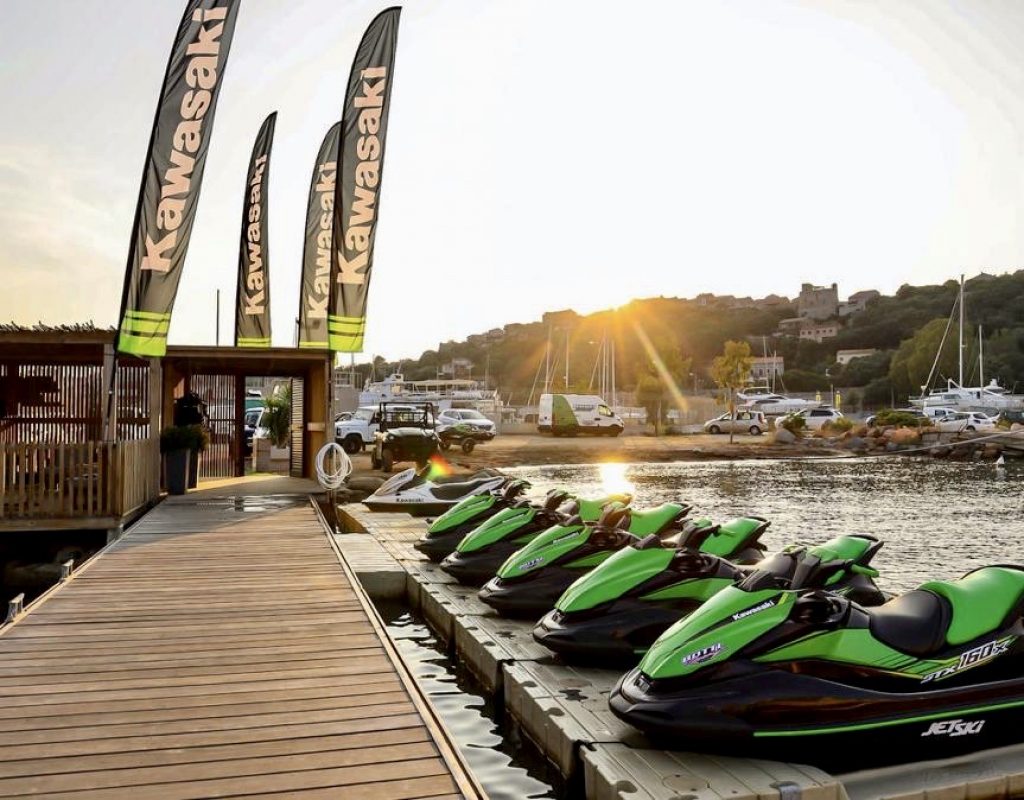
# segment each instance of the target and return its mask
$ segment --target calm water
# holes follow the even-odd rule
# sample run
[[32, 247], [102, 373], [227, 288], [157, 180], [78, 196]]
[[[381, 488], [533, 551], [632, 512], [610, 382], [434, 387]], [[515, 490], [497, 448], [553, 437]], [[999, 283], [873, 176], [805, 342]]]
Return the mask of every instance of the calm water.
[[871, 533], [887, 543], [873, 562], [882, 574], [880, 585], [892, 592], [905, 591], [929, 579], [951, 579], [974, 567], [998, 563], [1024, 564], [1024, 464], [1010, 462], [1001, 473], [990, 463], [957, 463], [890, 457], [853, 459], [706, 462], [666, 464], [544, 466], [507, 470], [530, 480], [536, 495], [560, 485], [594, 497], [604, 491], [631, 489], [635, 495], [634, 504], [640, 507], [681, 499], [695, 505], [692, 515], [706, 515], [718, 521], [745, 514], [764, 516], [773, 522], [762, 539], [771, 550], [792, 543], [814, 544], [840, 533]]
[[566, 797], [558, 775], [529, 743], [524, 743], [499, 725], [502, 698], [484, 697], [482, 691], [446, 652], [427, 626], [404, 609], [390, 604], [379, 604], [378, 608], [404, 660], [413, 672], [417, 681], [457, 742], [474, 774], [482, 784], [490, 800], [525, 800]]

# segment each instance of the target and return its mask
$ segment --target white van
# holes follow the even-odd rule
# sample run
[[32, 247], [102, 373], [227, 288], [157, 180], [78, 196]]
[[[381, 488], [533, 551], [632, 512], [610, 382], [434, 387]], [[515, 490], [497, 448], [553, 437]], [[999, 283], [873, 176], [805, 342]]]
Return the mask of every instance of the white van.
[[543, 433], [551, 433], [557, 436], [565, 435], [574, 436], [581, 433], [596, 435], [617, 436], [622, 433], [624, 427], [621, 418], [613, 412], [600, 396], [592, 395], [557, 394], [546, 393], [540, 396], [538, 419], [538, 430]]

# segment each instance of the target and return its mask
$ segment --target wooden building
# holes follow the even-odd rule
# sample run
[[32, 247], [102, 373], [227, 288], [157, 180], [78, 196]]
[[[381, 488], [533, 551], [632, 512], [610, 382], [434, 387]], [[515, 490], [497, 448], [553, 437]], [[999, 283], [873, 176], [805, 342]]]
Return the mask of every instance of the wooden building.
[[[288, 377], [292, 383], [291, 475], [306, 477], [313, 475], [315, 454], [329, 436], [330, 365], [328, 353], [279, 348], [266, 350], [184, 346], [170, 347], [164, 360], [114, 356], [114, 332], [81, 325], [61, 328], [0, 326], [0, 530], [57, 529], [117, 529], [160, 496], [159, 430], [172, 423], [174, 400], [192, 390], [205, 401], [210, 417], [211, 446], [201, 461], [201, 477], [227, 477], [245, 474], [244, 415], [245, 379], [250, 376]], [[113, 397], [107, 396], [112, 370], [115, 374]]]

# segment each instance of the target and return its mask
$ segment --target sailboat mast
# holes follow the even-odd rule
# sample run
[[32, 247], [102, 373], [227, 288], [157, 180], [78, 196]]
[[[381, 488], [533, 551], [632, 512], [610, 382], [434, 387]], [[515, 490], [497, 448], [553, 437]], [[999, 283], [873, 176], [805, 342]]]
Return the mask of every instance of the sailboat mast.
[[613, 412], [617, 405], [617, 401], [615, 379], [615, 339], [611, 338], [611, 386], [612, 406]]
[[570, 344], [570, 333], [568, 329], [566, 330], [565, 353], [565, 388], [568, 393], [569, 387], [569, 366]]
[[978, 329], [979, 357], [979, 387], [985, 387], [984, 376], [983, 353], [983, 332], [982, 325], [979, 324]]
[[962, 273], [960, 283], [959, 306], [959, 380], [958, 385], [963, 388], [963, 370], [964, 366], [963, 362], [964, 346], [963, 333], [964, 335], [964, 276]]

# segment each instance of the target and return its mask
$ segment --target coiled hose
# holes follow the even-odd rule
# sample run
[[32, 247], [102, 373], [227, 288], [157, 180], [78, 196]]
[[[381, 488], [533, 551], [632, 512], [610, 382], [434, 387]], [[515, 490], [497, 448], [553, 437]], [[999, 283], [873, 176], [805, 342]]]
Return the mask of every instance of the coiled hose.
[[[315, 467], [318, 481], [326, 490], [333, 491], [340, 489], [352, 471], [353, 467], [350, 457], [337, 442], [328, 442], [318, 451], [315, 461]], [[332, 459], [330, 472], [326, 464], [328, 457]]]

